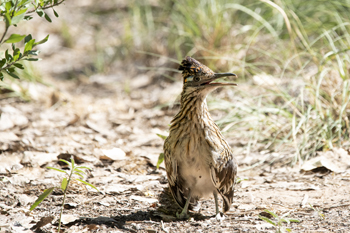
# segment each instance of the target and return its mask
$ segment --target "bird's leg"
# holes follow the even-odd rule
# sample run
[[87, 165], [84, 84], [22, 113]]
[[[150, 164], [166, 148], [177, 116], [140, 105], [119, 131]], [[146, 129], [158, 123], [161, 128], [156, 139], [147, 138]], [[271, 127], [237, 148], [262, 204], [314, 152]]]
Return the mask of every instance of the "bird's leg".
[[187, 213], [188, 211], [188, 209], [191, 197], [191, 189], [189, 189], [189, 191], [185, 205], [181, 213], [180, 214], [176, 213], [177, 218], [182, 219], [187, 219], [189, 217]]
[[216, 215], [219, 214], [220, 210], [219, 212], [218, 200], [218, 196], [216, 191], [213, 192], [215, 202], [216, 214]]
[[218, 199], [217, 191], [214, 191], [213, 193], [215, 202], [216, 214], [216, 219], [219, 221], [221, 221], [225, 219], [225, 217], [222, 213], [222, 216], [219, 210]]

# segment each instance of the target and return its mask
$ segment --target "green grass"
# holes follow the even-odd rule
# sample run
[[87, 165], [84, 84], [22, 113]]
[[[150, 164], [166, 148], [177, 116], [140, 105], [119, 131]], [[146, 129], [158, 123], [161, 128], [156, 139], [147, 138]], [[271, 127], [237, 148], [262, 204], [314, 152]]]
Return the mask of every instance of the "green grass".
[[8, 98], [17, 97], [21, 98], [22, 100], [29, 101], [31, 100], [31, 96], [28, 89], [28, 83], [34, 82], [35, 83], [40, 83], [46, 85], [50, 85], [42, 79], [42, 76], [38, 70], [35, 66], [35, 65], [27, 61], [23, 61], [22, 63], [25, 68], [25, 69], [17, 71], [17, 75], [22, 79], [16, 79], [6, 74], [4, 76], [7, 78], [3, 80], [5, 81], [0, 81], [0, 99], [4, 98]]

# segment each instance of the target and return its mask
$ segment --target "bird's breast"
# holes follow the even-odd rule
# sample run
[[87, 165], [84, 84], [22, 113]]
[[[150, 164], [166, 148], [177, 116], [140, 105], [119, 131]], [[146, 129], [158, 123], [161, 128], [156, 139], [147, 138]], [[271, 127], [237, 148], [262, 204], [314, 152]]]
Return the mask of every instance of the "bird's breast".
[[178, 168], [178, 174], [184, 182], [184, 187], [187, 189], [191, 189], [194, 197], [206, 197], [211, 194], [216, 190], [210, 176], [210, 167], [209, 163], [205, 160], [201, 154], [197, 153], [193, 153], [191, 154], [187, 154], [185, 160], [179, 161]]
[[189, 188], [193, 191], [193, 195], [199, 197], [204, 197], [210, 194], [215, 190], [216, 190], [210, 176], [210, 166], [214, 163], [213, 159], [218, 155], [207, 142], [206, 138], [208, 134], [205, 133], [205, 129], [199, 124], [192, 122], [182, 125], [175, 130], [171, 131], [168, 141], [172, 141], [172, 153], [173, 159], [176, 159], [177, 163], [177, 169], [178, 175], [184, 183], [184, 188]]

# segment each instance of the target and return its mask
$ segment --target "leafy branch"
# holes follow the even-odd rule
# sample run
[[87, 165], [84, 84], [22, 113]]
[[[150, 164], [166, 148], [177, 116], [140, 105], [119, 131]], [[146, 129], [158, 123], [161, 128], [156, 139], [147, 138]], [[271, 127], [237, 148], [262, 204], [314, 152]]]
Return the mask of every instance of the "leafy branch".
[[[45, 5], [38, 6], [42, 9], [41, 10], [49, 9], [50, 8], [54, 8], [52, 7], [57, 6], [64, 2], [66, 0], [62, 0], [59, 2], [56, 0], [55, 2], [54, 0], [52, 4], [51, 2], [51, 5], [49, 5], [50, 3], [49, 2], [45, 2]], [[37, 8], [33, 9], [35, 10], [28, 11], [28, 13], [32, 13], [36, 11]]]
[[[6, 43], [12, 44], [12, 52], [10, 52], [8, 48], [5, 52], [0, 52], [0, 80], [3, 81], [4, 77], [4, 73], [6, 73], [14, 78], [19, 79], [18, 75], [15, 73], [16, 69], [24, 69], [23, 65], [19, 62], [23, 60], [34, 61], [40, 60], [37, 58], [32, 58], [32, 56], [37, 56], [40, 51], [34, 50], [35, 46], [45, 43], [48, 40], [49, 34], [41, 41], [37, 42], [33, 39], [31, 34], [26, 35], [12, 34], [7, 37], [8, 30], [12, 26], [16, 27], [19, 22], [31, 20], [33, 18], [31, 14], [36, 12], [38, 16], [43, 17], [49, 22], [53, 22], [49, 16], [44, 10], [52, 8], [56, 17], [60, 17], [53, 8], [63, 3], [66, 0], [42, 0], [38, 1], [26, 0], [6, 0], [0, 2], [0, 22], [4, 23], [5, 30], [0, 37], [0, 48]], [[24, 39], [24, 48], [18, 48], [15, 44], [22, 41]]]

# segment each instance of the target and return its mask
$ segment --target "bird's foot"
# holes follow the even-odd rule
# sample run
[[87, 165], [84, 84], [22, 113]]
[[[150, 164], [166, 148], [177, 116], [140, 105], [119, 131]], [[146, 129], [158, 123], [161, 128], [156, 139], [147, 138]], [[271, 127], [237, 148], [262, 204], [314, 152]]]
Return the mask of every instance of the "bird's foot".
[[225, 215], [223, 213], [219, 212], [215, 217], [216, 220], [221, 222], [222, 221], [225, 219]]
[[176, 213], [177, 218], [180, 219], [189, 219], [189, 215], [185, 212], [182, 211], [179, 215], [179, 213]]

